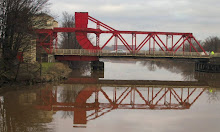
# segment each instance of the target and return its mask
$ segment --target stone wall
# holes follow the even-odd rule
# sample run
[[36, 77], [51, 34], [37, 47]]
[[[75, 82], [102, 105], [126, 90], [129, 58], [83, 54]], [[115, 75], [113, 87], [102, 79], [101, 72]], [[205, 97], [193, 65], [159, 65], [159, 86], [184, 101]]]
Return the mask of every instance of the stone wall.
[[24, 62], [33, 63], [37, 62], [36, 61], [36, 40], [31, 40], [31, 42], [29, 43], [31, 43], [27, 48], [27, 49], [23, 54], [23, 58]]

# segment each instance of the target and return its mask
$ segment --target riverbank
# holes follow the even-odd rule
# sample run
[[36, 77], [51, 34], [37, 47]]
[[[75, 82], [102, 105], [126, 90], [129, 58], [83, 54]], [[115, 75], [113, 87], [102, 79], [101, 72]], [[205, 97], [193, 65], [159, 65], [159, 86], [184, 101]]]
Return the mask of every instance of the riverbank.
[[70, 72], [71, 74], [72, 70], [69, 68], [68, 64], [66, 64], [57, 62], [55, 63], [42, 63], [42, 71], [41, 76], [42, 77], [38, 78], [38, 83], [39, 81], [44, 82], [48, 82], [59, 81], [65, 79], [67, 79]]
[[[25, 64], [20, 64], [20, 67], [18, 71], [18, 74], [15, 76], [12, 71], [8, 72], [7, 72], [3, 75], [1, 75], [1, 81], [0, 83], [4, 85], [12, 84], [33, 85], [31, 84], [44, 83], [49, 82], [60, 81], [67, 78], [68, 76], [72, 71], [69, 67], [68, 64], [57, 62], [55, 63], [34, 63], [30, 64], [24, 63]], [[16, 76], [16, 80], [15, 78]]]

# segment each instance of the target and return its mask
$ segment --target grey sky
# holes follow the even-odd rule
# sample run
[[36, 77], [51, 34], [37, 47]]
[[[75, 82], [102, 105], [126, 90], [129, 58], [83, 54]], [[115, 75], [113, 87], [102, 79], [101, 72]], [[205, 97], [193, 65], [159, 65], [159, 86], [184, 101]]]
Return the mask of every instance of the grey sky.
[[192, 32], [197, 39], [204, 39], [209, 36], [220, 36], [220, 7], [219, 9], [220, 1], [218, 0], [135, 0], [137, 1], [131, 0], [61, 0], [49, 0], [52, 4], [50, 9], [52, 14], [60, 17], [56, 18], [60, 21], [62, 17], [62, 12], [67, 11], [68, 13], [81, 12], [89, 12], [89, 15], [109, 25], [118, 30], [156, 31], [181, 32]]

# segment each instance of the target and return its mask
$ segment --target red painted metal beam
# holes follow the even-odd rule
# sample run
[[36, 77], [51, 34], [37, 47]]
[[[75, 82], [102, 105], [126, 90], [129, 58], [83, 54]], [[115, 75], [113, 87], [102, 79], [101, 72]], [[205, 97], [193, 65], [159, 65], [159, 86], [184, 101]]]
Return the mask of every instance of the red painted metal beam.
[[39, 33], [47, 33], [52, 31], [55, 32], [81, 32], [94, 33], [98, 33], [102, 34], [100, 33], [113, 34], [144, 34], [161, 35], [186, 35], [184, 36], [192, 35], [192, 33], [186, 33], [170, 32], [160, 32], [144, 31], [118, 31], [120, 30], [108, 31], [99, 29], [89, 28], [56, 28], [52, 29], [41, 29], [35, 30]]
[[111, 40], [114, 36], [113, 34], [108, 41], [103, 45], [101, 49], [103, 49]]
[[55, 28], [54, 27], [53, 32], [78, 32], [93, 33], [101, 33], [103, 32], [99, 29], [87, 28]]

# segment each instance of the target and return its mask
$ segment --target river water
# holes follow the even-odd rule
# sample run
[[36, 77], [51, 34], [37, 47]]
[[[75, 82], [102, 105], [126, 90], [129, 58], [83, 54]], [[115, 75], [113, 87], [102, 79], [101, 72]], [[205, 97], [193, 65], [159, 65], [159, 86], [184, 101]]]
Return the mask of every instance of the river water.
[[119, 131], [132, 132], [140, 132], [144, 131], [151, 132], [170, 132], [174, 131], [183, 132], [189, 131], [190, 132], [219, 132], [220, 128], [220, 89], [219, 74], [203, 73], [194, 72], [194, 63], [185, 61], [161, 60], [127, 59], [102, 59], [105, 63], [105, 67], [104, 72], [91, 72], [90, 67], [86, 64], [75, 70], [66, 81], [60, 83], [39, 85], [35, 86], [26, 86], [19, 90], [13, 90], [0, 94], [0, 132], [74, 132], [115, 132]]

